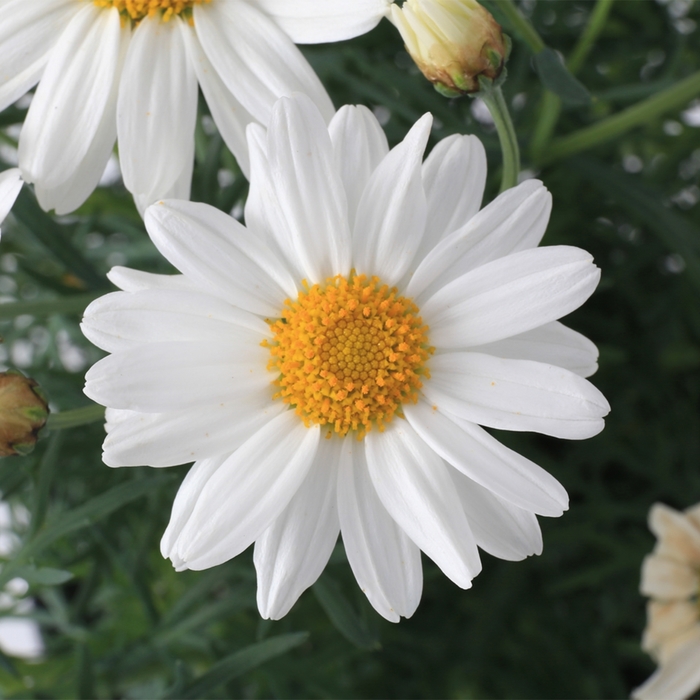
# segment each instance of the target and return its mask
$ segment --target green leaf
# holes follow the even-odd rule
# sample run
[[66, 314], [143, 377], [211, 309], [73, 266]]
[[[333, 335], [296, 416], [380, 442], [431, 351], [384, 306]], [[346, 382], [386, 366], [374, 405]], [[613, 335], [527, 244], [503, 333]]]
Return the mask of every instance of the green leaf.
[[74, 510], [61, 513], [48, 521], [43, 530], [20, 549], [15, 558], [6, 564], [0, 573], [0, 586], [12, 578], [22, 562], [26, 561], [60, 538], [74, 531], [90, 525], [109, 515], [121, 507], [153, 491], [171, 479], [171, 475], [161, 475], [125, 483], [111, 489]]
[[590, 94], [583, 84], [572, 75], [553, 49], [546, 47], [534, 56], [534, 62], [537, 73], [543, 86], [560, 97], [563, 103], [573, 106], [582, 106], [590, 104], [591, 100]]
[[685, 217], [663, 205], [664, 194], [632, 176], [590, 158], [579, 157], [574, 160], [574, 168], [578, 172], [604, 195], [611, 197], [628, 210], [629, 214], [639, 221], [673, 252], [679, 253], [683, 258], [686, 265], [687, 277], [696, 290], [700, 291], [700, 228]]
[[326, 573], [313, 585], [313, 591], [320, 604], [337, 630], [349, 641], [358, 647], [364, 649], [380, 649], [380, 643], [376, 636], [371, 633], [364, 622], [342, 592], [337, 582]]
[[73, 573], [64, 570], [46, 567], [36, 568], [33, 564], [15, 569], [14, 575], [24, 579], [30, 584], [45, 586], [52, 586], [59, 585], [73, 578]]
[[221, 685], [259, 666], [269, 660], [281, 655], [302, 644], [308, 639], [308, 631], [277, 636], [256, 644], [251, 645], [230, 655], [213, 665], [211, 669], [200, 677], [177, 696], [179, 698], [202, 698], [211, 697], [211, 693]]
[[80, 279], [89, 289], [108, 289], [110, 284], [104, 275], [99, 272], [83, 255], [73, 244], [65, 232], [64, 228], [56, 222], [53, 218], [43, 211], [34, 197], [27, 189], [22, 188], [12, 210], [17, 220], [27, 228], [66, 268], [70, 272]]

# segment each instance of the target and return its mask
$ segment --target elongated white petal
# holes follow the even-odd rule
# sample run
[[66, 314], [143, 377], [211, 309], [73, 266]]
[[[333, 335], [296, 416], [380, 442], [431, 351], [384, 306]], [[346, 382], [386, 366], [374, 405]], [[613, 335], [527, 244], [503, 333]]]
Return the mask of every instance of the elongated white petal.
[[237, 555], [258, 539], [287, 506], [303, 482], [313, 462], [317, 450], [320, 434], [319, 425], [307, 429], [293, 411], [286, 411], [277, 416], [251, 437], [215, 471], [200, 493], [191, 515], [180, 533], [175, 551], [190, 569], [200, 570], [217, 565]]
[[169, 200], [149, 207], [145, 219], [146, 227], [156, 246], [169, 261], [204, 289], [245, 310], [263, 315], [278, 316], [286, 297], [297, 297], [294, 280], [265, 244], [234, 219], [220, 211], [204, 204]]
[[322, 4], [314, 0], [258, 0], [257, 4], [276, 21], [279, 26], [288, 34], [295, 43], [308, 44], [340, 41], [363, 34], [372, 29], [388, 11], [390, 0], [355, 0], [351, 2], [344, 0], [323, 0]]
[[[544, 234], [551, 210], [552, 197], [540, 181], [529, 180], [505, 192], [483, 209], [471, 217], [460, 222], [455, 215], [449, 225], [458, 224], [446, 232], [441, 241], [434, 240], [434, 248], [425, 250], [426, 256], [420, 261], [406, 292], [422, 301], [434, 294], [447, 284], [468, 272], [492, 261], [522, 250], [536, 247]], [[439, 195], [433, 194], [435, 212], [430, 213], [440, 221], [438, 211], [450, 211], [456, 206], [440, 200]], [[428, 236], [434, 237], [433, 220], [429, 217]]]
[[589, 377], [597, 371], [598, 348], [588, 338], [558, 322], [553, 322], [525, 332], [493, 343], [474, 347], [474, 351], [508, 359], [525, 359], [555, 365], [573, 372], [583, 377]]
[[363, 192], [373, 171], [389, 151], [386, 136], [375, 116], [363, 105], [354, 106], [344, 105], [334, 116], [329, 126], [329, 134], [334, 147], [336, 162], [346, 192], [349, 224], [352, 231], [355, 220], [357, 208]]
[[73, 211], [83, 204], [97, 186], [113, 151], [117, 135], [116, 124], [116, 107], [121, 70], [131, 34], [125, 31], [121, 33], [121, 43], [117, 69], [112, 77], [112, 87], [99, 124], [84, 156], [71, 176], [57, 187], [47, 187], [42, 180], [35, 183], [35, 194], [42, 208], [48, 211], [53, 209], [59, 216]]
[[423, 392], [429, 402], [438, 408], [471, 422], [499, 429], [522, 431], [533, 431], [568, 439], [584, 439], [600, 433], [604, 426], [603, 417], [609, 412], [610, 406], [602, 394], [588, 381], [565, 369], [532, 361], [503, 359], [475, 352], [457, 352], [438, 355], [430, 359], [431, 379], [423, 385]]
[[250, 167], [246, 137], [246, 126], [255, 120], [252, 116], [233, 95], [223, 82], [207, 57], [197, 37], [194, 29], [187, 26], [184, 31], [184, 35], [189, 53], [198, 81], [217, 127], [225, 143], [236, 159], [245, 176], [250, 179]]
[[163, 557], [171, 559], [178, 572], [187, 568], [183, 561], [176, 553], [176, 546], [181, 532], [191, 515], [203, 489], [213, 474], [217, 471], [230, 455], [225, 454], [195, 462], [183, 481], [174, 500], [170, 520], [161, 540], [160, 549]]
[[266, 387], [256, 392], [248, 392], [244, 401], [205, 406], [196, 411], [189, 410], [161, 413], [145, 413], [116, 409], [107, 409], [106, 438], [103, 444], [103, 461], [109, 466], [114, 467], [147, 465], [153, 467], [167, 467], [231, 453], [254, 433], [287, 407], [281, 402], [272, 402], [270, 391]]
[[347, 211], [347, 201], [327, 129], [321, 115], [311, 100], [303, 95], [280, 99], [273, 109], [267, 136], [267, 152], [271, 178], [280, 210], [278, 221], [286, 221], [285, 231], [275, 230], [276, 237], [285, 236], [288, 240], [282, 248], [296, 248], [305, 278], [312, 283], [317, 283], [337, 274], [348, 275], [351, 265], [351, 245]]
[[403, 409], [408, 422], [435, 452], [463, 474], [498, 497], [524, 510], [547, 516], [560, 516], [568, 507], [568, 496], [561, 484], [546, 471], [523, 456], [507, 448], [477, 425], [443, 413], [420, 399], [416, 404], [404, 404]]
[[427, 205], [422, 183], [421, 168], [422, 159], [432, 123], [432, 115], [426, 113], [412, 128], [403, 141], [390, 151], [373, 172], [362, 195], [357, 211], [353, 235], [353, 261], [357, 272], [379, 276], [386, 284], [394, 285], [408, 269], [416, 254], [424, 235], [427, 212]]
[[401, 616], [411, 617], [418, 605], [422, 590], [422, 569], [419, 549], [392, 518], [382, 504], [372, 483], [368, 470], [363, 443], [346, 436], [343, 443], [338, 479], [338, 509], [343, 540], [347, 557], [358, 584], [376, 610], [389, 621], [398, 622]]
[[336, 489], [340, 442], [336, 440], [321, 440], [313, 463], [305, 479], [286, 508], [255, 542], [254, 562], [258, 577], [257, 602], [261, 616], [265, 619], [280, 619], [287, 614], [302, 593], [316, 581], [327, 564], [338, 537], [339, 527]]
[[579, 307], [594, 291], [600, 277], [600, 271], [592, 262], [591, 256], [583, 250], [566, 246], [555, 246], [522, 251], [486, 264], [448, 283], [420, 306], [422, 317], [430, 326], [430, 342], [440, 349], [463, 348], [486, 344], [524, 332], [558, 319]]
[[433, 149], [422, 166], [422, 175], [428, 206], [426, 234], [416, 259], [419, 263], [431, 249], [445, 236], [462, 227], [479, 211], [486, 182], [487, 166], [485, 150], [478, 137], [454, 134], [441, 140]]
[[153, 413], [191, 409], [216, 403], [225, 404], [243, 401], [249, 393], [258, 391], [269, 385], [273, 376], [265, 369], [269, 355], [266, 349], [236, 342], [234, 337], [214, 343], [202, 342], [168, 342], [137, 346], [111, 355], [99, 361], [87, 372], [84, 392], [97, 403], [112, 407]]
[[255, 6], [243, 0], [229, 0], [202, 5], [195, 5], [193, 13], [197, 36], [208, 57], [225, 85], [248, 112], [263, 124], [267, 124], [274, 103], [280, 96], [290, 96], [296, 92], [308, 95], [318, 107], [327, 123], [334, 113], [331, 101], [316, 74], [289, 37], [269, 16]]
[[10, 211], [22, 187], [22, 181], [20, 172], [18, 168], [11, 168], [0, 173], [0, 225], [2, 223]]
[[207, 341], [213, 343], [233, 337], [236, 344], [245, 343], [258, 346], [264, 337], [271, 337], [269, 326], [257, 316], [241, 310], [216, 297], [201, 292], [183, 291], [146, 290], [133, 293], [118, 292], [101, 297], [90, 304], [85, 311], [81, 328], [85, 336], [99, 347], [109, 352], [114, 352], [153, 342], [186, 341]]
[[143, 18], [135, 30], [122, 73], [117, 109], [117, 125], [122, 173], [125, 185], [134, 195], [140, 195], [151, 202], [164, 197], [186, 167], [192, 154], [197, 107], [197, 82], [193, 66], [187, 51], [183, 34], [188, 30], [179, 18], [163, 24], [159, 17]]
[[692, 696], [700, 686], [700, 633], [696, 637], [675, 652], [668, 661], [659, 668], [644, 684], [633, 691], [632, 696], [635, 700], [657, 700], [661, 699], [670, 700], [680, 700]]
[[165, 275], [145, 272], [115, 265], [107, 274], [108, 279], [117, 287], [128, 292], [132, 292], [150, 289], [179, 290], [185, 290], [200, 291], [192, 281], [183, 275]]
[[80, 4], [72, 0], [46, 0], [40, 3], [23, 0], [10, 0], [2, 4], [2, 21], [0, 25], [0, 46], [2, 46], [2, 61], [0, 61], [0, 112], [6, 108], [29, 90], [39, 79], [52, 49], [63, 31], [80, 8]]
[[84, 159], [102, 123], [105, 110], [109, 105], [114, 81], [120, 62], [123, 34], [118, 11], [114, 9], [105, 10], [87, 2], [69, 23], [53, 50], [26, 117], [19, 141], [19, 164], [25, 180], [49, 188], [58, 187], [71, 177]]
[[517, 507], [455, 470], [450, 472], [468, 520], [477, 545], [495, 557], [511, 561], [518, 561], [534, 554], [541, 554], [543, 545], [542, 536], [536, 516], [531, 512]]
[[481, 570], [481, 564], [475, 542], [446, 465], [406, 421], [393, 420], [384, 432], [372, 431], [365, 438], [368, 469], [373, 484], [382, 503], [391, 516], [421, 550], [425, 552], [456, 585], [469, 589], [472, 580]]

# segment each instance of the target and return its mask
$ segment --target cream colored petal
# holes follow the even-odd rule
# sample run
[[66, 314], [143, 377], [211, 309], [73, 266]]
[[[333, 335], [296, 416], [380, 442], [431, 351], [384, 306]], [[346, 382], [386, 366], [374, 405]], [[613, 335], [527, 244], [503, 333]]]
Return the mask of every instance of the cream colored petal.
[[695, 603], [687, 600], [665, 602], [650, 600], [647, 606], [647, 623], [642, 640], [642, 648], [658, 659], [661, 649], [677, 637], [684, 635], [695, 626], [700, 626], [700, 611]]
[[699, 583], [697, 571], [676, 561], [657, 555], [653, 554], [646, 557], [642, 566], [641, 584], [640, 589], [642, 594], [665, 601], [677, 600], [687, 598], [697, 593]]
[[700, 630], [698, 636], [689, 640], [680, 648], [641, 686], [632, 692], [632, 697], [636, 700], [682, 700], [692, 695], [700, 686]]
[[649, 514], [649, 526], [651, 530], [657, 537], [659, 541], [655, 552], [662, 556], [693, 565], [700, 569], [700, 529], [682, 513], [660, 503], [656, 503], [652, 507]]

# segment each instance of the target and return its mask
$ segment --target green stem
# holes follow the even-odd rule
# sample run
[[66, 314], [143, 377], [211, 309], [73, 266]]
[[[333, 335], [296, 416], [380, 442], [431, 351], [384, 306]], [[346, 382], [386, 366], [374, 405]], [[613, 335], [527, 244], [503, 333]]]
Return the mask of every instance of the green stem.
[[520, 11], [515, 4], [513, 0], [499, 0], [497, 4], [498, 8], [518, 35], [525, 41], [534, 53], [538, 53], [545, 48], [545, 44], [533, 26], [529, 21]]
[[77, 427], [104, 420], [105, 408], [96, 404], [93, 404], [79, 408], [50, 414], [47, 423], [48, 430], [62, 430]]
[[[614, 0], [597, 0], [588, 22], [567, 62], [567, 66], [573, 75], [578, 73], [604, 26]], [[542, 154], [544, 149], [551, 139], [560, 115], [562, 106], [560, 98], [553, 93], [545, 91], [542, 99], [539, 118], [531, 141], [531, 152], [533, 159], [537, 160]]]
[[497, 130], [503, 156], [503, 169], [500, 193], [516, 185], [520, 167], [520, 159], [518, 142], [514, 127], [502, 92], [500, 87], [483, 89], [478, 94], [485, 102], [494, 120]]
[[544, 165], [570, 156], [610, 140], [634, 127], [648, 122], [667, 112], [680, 109], [700, 93], [700, 71], [697, 71], [673, 86], [614, 115], [570, 135], [556, 140], [552, 144], [547, 154], [540, 159], [537, 165]]
[[56, 314], [81, 314], [90, 302], [101, 296], [102, 292], [94, 293], [78, 294], [56, 299], [29, 301], [23, 301], [0, 304], [0, 321], [13, 319], [20, 315], [30, 315], [40, 317]]
[[598, 0], [589, 18], [588, 22], [573, 51], [567, 62], [568, 69], [575, 75], [582, 67], [588, 55], [604, 26], [612, 6], [614, 0]]

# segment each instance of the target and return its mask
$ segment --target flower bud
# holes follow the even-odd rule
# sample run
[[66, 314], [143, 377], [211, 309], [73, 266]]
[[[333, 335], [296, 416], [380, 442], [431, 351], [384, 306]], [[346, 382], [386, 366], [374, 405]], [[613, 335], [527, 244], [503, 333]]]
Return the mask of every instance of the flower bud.
[[12, 370], [0, 373], [0, 456], [25, 455], [32, 451], [37, 440], [38, 431], [45, 425], [49, 412], [47, 402], [38, 386], [37, 382], [19, 372]]
[[476, 92], [480, 89], [479, 78], [483, 77], [494, 81], [500, 76], [508, 53], [509, 41], [502, 33], [501, 28], [490, 13], [475, 0], [406, 0], [400, 9], [395, 3], [391, 7], [391, 19], [400, 32], [409, 53], [426, 78], [431, 81], [439, 92], [450, 97]]

